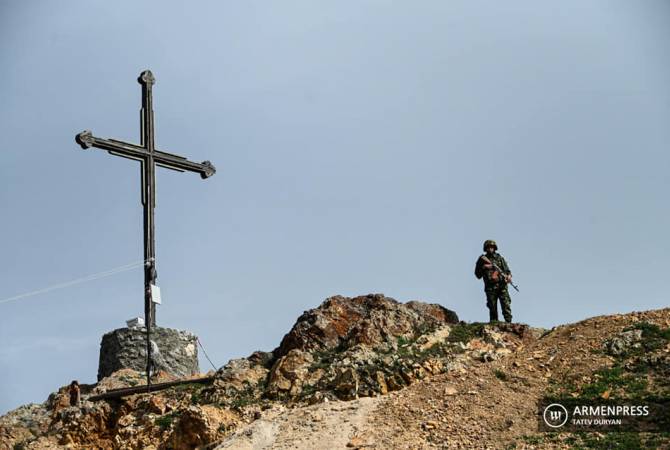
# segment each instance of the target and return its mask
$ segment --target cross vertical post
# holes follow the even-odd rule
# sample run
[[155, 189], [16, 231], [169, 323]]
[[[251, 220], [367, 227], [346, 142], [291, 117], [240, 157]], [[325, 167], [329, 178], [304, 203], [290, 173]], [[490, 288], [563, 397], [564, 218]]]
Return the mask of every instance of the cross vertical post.
[[151, 286], [156, 284], [157, 274], [155, 261], [155, 225], [154, 221], [155, 199], [155, 164], [153, 154], [155, 149], [154, 134], [152, 87], [156, 81], [150, 71], [145, 71], [138, 77], [138, 81], [142, 86], [141, 133], [141, 145], [146, 149], [148, 154], [142, 162], [142, 175], [144, 234], [144, 278], [145, 322], [147, 333], [147, 385], [150, 385], [150, 375], [152, 368], [151, 328], [156, 326], [156, 306], [152, 299]]
[[156, 267], [154, 210], [156, 205], [156, 194], [155, 171], [156, 165], [181, 172], [188, 171], [198, 173], [204, 179], [211, 177], [216, 173], [215, 166], [208, 161], [197, 163], [190, 161], [184, 157], [158, 150], [155, 146], [155, 135], [152, 90], [155, 80], [151, 71], [147, 70], [140, 74], [138, 81], [142, 86], [141, 131], [141, 145], [137, 145], [113, 139], [105, 139], [94, 137], [91, 131], [83, 131], [76, 136], [75, 140], [84, 150], [93, 147], [102, 149], [113, 155], [140, 161], [142, 178], [142, 193], [144, 236], [144, 294], [145, 324], [147, 331], [147, 385], [151, 384], [150, 377], [153, 365], [151, 341], [151, 328], [156, 326], [156, 306], [152, 299], [152, 286], [156, 285], [157, 274]]

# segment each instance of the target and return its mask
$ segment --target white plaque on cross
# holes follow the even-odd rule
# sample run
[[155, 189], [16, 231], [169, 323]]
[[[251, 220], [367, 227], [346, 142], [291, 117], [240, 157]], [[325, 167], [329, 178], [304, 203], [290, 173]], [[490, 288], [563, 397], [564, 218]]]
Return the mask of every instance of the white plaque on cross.
[[151, 299], [153, 303], [157, 304], [161, 304], [161, 295], [160, 288], [157, 286], [152, 284], [151, 287]]

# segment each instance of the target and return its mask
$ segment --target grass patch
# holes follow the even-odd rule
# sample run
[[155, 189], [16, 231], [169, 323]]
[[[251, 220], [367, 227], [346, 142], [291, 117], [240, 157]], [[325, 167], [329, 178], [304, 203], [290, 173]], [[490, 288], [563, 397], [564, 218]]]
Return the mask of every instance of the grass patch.
[[[559, 380], [550, 380], [550, 396], [559, 397], [572, 397], [578, 400], [603, 400], [603, 394], [610, 399], [643, 399], [667, 398], [668, 390], [664, 389], [670, 370], [661, 350], [670, 343], [670, 328], [663, 329], [656, 325], [646, 322], [641, 322], [624, 329], [624, 331], [638, 330], [642, 331], [639, 346], [615, 357], [613, 366], [600, 368], [591, 373], [589, 382], [584, 384], [574, 377], [564, 377]], [[609, 432], [603, 433], [576, 432], [569, 435], [557, 437], [561, 441], [552, 441], [547, 437], [548, 442], [559, 442], [575, 449], [624, 449], [629, 450], [643, 449], [670, 448], [670, 433]]]
[[494, 376], [500, 380], [505, 382], [509, 380], [509, 378], [507, 374], [503, 371], [499, 369], [495, 369], [494, 372]]
[[661, 329], [657, 324], [646, 322], [641, 322], [624, 329], [623, 331], [629, 331], [640, 330], [641, 332], [640, 347], [630, 349], [625, 353], [618, 358], [622, 358], [634, 356], [640, 356], [661, 349], [670, 343], [670, 328]]
[[310, 369], [312, 370], [323, 369], [327, 369], [331, 364], [333, 362], [325, 359], [321, 359], [314, 362], [314, 363], [310, 365]]
[[[533, 446], [540, 446], [543, 444], [560, 444], [567, 445], [572, 449], [619, 450], [634, 450], [666, 448], [670, 440], [670, 433], [666, 432], [662, 433], [613, 432], [599, 434], [584, 432], [577, 432], [566, 435], [562, 435], [555, 433], [547, 433], [540, 435], [525, 435], [520, 438], [520, 441]], [[517, 444], [513, 443], [506, 448], [513, 449], [517, 448]]]
[[202, 397], [201, 390], [196, 391], [198, 392], [194, 392], [191, 394], [191, 398], [190, 400], [192, 404], [199, 404], [201, 403], [203, 399]]
[[397, 339], [397, 343], [398, 347], [409, 346], [412, 342], [413, 341], [403, 336], [398, 336]]
[[473, 338], [481, 336], [485, 325], [486, 324], [476, 322], [474, 323], [460, 323], [453, 326], [447, 338], [448, 343], [449, 342], [455, 343], [459, 342], [466, 343], [473, 339]]
[[658, 394], [667, 395], [667, 389], [670, 385], [667, 381], [670, 367], [663, 358], [658, 356], [658, 350], [665, 348], [670, 342], [670, 328], [663, 329], [653, 323], [641, 322], [624, 329], [624, 331], [641, 330], [640, 346], [616, 357], [613, 367], [601, 368], [593, 372], [591, 376], [592, 382], [581, 384], [567, 378], [552, 383], [550, 391], [554, 395], [564, 395], [577, 394], [577, 398], [594, 399], [601, 397], [607, 392], [614, 398], [638, 399], [647, 396]]
[[301, 392], [301, 396], [307, 397], [316, 393], [318, 390], [316, 385], [303, 385], [302, 388]]
[[404, 357], [408, 357], [413, 354], [412, 345], [414, 340], [407, 338], [403, 336], [397, 336], [397, 355]]
[[418, 359], [422, 362], [429, 358], [434, 357], [440, 357], [444, 356], [448, 354], [448, 348], [440, 342], [434, 344], [430, 347], [421, 352], [417, 355]]
[[594, 382], [586, 384], [581, 387], [581, 393], [580, 397], [590, 399], [601, 397], [605, 392], [614, 390], [623, 391], [626, 398], [637, 398], [646, 393], [647, 384], [646, 380], [641, 377], [632, 375], [625, 372], [624, 368], [620, 366], [615, 366], [610, 368], [601, 369], [595, 372], [593, 376], [596, 380]]
[[526, 443], [532, 445], [538, 445], [544, 443], [544, 436], [538, 435], [525, 435], [520, 438]]
[[199, 388], [200, 386], [199, 384], [195, 383], [184, 383], [186, 384], [182, 384], [174, 386], [173, 389], [177, 392], [191, 391]]
[[555, 398], [566, 397], [578, 397], [580, 389], [578, 382], [574, 379], [567, 377], [562, 380], [550, 380], [550, 384], [548, 388], [545, 392], [547, 396]]
[[189, 400], [191, 404], [199, 404], [204, 401], [203, 390], [206, 388], [202, 385], [197, 383], [188, 383], [179, 385], [170, 388], [172, 392], [176, 395], [184, 395]]
[[641, 322], [625, 329], [624, 331], [635, 330], [642, 330], [642, 345], [645, 351], [653, 351], [663, 347], [670, 342], [670, 328], [661, 329], [658, 325], [647, 322]]
[[234, 398], [231, 403], [231, 407], [236, 409], [240, 409], [245, 407], [253, 403], [254, 402], [254, 398], [250, 396], [247, 396], [241, 395]]
[[581, 444], [584, 448], [591, 449], [603, 449], [612, 450], [616, 449], [627, 450], [640, 450], [650, 448], [645, 445], [643, 447], [643, 442], [639, 433], [631, 432], [610, 432], [600, 436], [589, 433], [580, 433]]
[[346, 350], [347, 346], [345, 342], [341, 341], [338, 346], [332, 349], [318, 350], [311, 352], [314, 359], [314, 363], [309, 367], [312, 369], [326, 368], [330, 366], [335, 360], [338, 355]]
[[258, 403], [263, 392], [267, 382], [265, 379], [260, 379], [256, 385], [252, 385], [251, 383], [245, 381], [243, 390], [236, 393], [229, 405], [233, 408], [240, 409], [249, 405]]
[[155, 424], [159, 426], [162, 430], [168, 429], [173, 423], [178, 414], [177, 412], [173, 412], [159, 417], [155, 419]]

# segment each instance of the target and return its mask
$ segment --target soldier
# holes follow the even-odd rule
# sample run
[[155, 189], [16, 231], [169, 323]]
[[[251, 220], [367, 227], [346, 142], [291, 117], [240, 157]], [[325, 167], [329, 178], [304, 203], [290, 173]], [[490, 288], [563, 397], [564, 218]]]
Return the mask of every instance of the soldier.
[[80, 389], [79, 384], [77, 380], [73, 380], [69, 387], [70, 406], [79, 406], [80, 402]]
[[489, 310], [491, 322], [498, 321], [497, 301], [500, 300], [503, 315], [506, 322], [512, 322], [511, 299], [508, 292], [507, 284], [511, 282], [512, 276], [510, 269], [502, 255], [497, 252], [497, 245], [495, 241], [491, 240], [486, 240], [483, 245], [484, 254], [480, 256], [476, 263], [475, 272], [475, 276], [479, 279], [483, 278], [487, 302], [487, 306]]

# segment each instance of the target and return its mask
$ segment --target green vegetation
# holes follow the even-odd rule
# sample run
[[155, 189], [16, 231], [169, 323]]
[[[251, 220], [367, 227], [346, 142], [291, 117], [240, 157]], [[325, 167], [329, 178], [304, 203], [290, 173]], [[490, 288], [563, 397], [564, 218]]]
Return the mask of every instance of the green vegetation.
[[[537, 446], [544, 444], [558, 444], [569, 445], [570, 449], [581, 450], [591, 449], [598, 450], [630, 450], [655, 449], [667, 444], [670, 433], [647, 433], [625, 432], [613, 432], [602, 434], [579, 432], [567, 434], [562, 434], [551, 432], [535, 435], [528, 435], [522, 436], [520, 440], [526, 444]], [[511, 450], [520, 448], [515, 442], [506, 447], [507, 450]]]
[[641, 322], [625, 329], [624, 331], [637, 330], [642, 330], [641, 348], [633, 349], [627, 356], [634, 356], [655, 351], [664, 347], [670, 342], [670, 328], [662, 329], [655, 324], [645, 322]]
[[335, 360], [339, 354], [346, 350], [346, 343], [342, 341], [338, 345], [337, 347], [333, 349], [319, 350], [313, 351], [312, 354], [314, 361], [310, 368], [312, 369], [325, 368], [329, 367]]
[[266, 385], [266, 379], [261, 379], [255, 385], [245, 381], [243, 390], [237, 391], [230, 402], [230, 406], [236, 409], [240, 409], [249, 405], [259, 402], [261, 393], [263, 392]]
[[602, 367], [591, 374], [590, 381], [583, 384], [569, 377], [565, 377], [559, 381], [551, 380], [550, 396], [568, 396], [585, 399], [608, 398], [606, 397], [636, 399], [652, 396], [665, 396], [670, 395], [670, 368], [667, 357], [658, 356], [658, 351], [670, 344], [670, 328], [662, 329], [656, 325], [646, 322], [640, 322], [622, 331], [642, 330], [639, 345], [631, 346], [629, 350], [617, 356], [612, 367]]
[[494, 372], [495, 377], [502, 381], [508, 381], [509, 377], [508, 376], [505, 372], [499, 369], [495, 369]]
[[466, 343], [473, 339], [473, 338], [481, 336], [485, 325], [484, 323], [475, 322], [473, 323], [465, 323], [461, 322], [461, 323], [454, 325], [451, 329], [449, 336], [447, 337], [447, 341], [454, 343], [459, 342]]
[[310, 368], [311, 370], [324, 369], [329, 368], [333, 360], [333, 358], [324, 357], [315, 354], [315, 359], [314, 363], [311, 364]]
[[316, 393], [318, 390], [316, 385], [303, 385], [302, 388], [301, 392], [301, 396], [306, 397], [308, 397]]
[[177, 385], [171, 388], [172, 389], [176, 392], [182, 392], [189, 391], [191, 392], [197, 390], [201, 388], [201, 385], [197, 383], [187, 383], [183, 384]]
[[601, 397], [608, 391], [618, 391], [622, 393], [628, 398], [638, 398], [647, 394], [647, 380], [642, 377], [637, 376], [626, 373], [623, 367], [618, 365], [613, 367], [601, 369], [595, 372], [593, 376], [594, 381], [586, 384], [581, 387], [580, 398], [593, 399]]
[[531, 445], [538, 445], [544, 443], [544, 439], [546, 437], [543, 435], [526, 435], [522, 437], [523, 441]]
[[438, 342], [434, 344], [430, 347], [418, 353], [417, 356], [420, 361], [424, 361], [429, 358], [434, 357], [439, 357], [446, 356], [449, 352], [450, 349], [443, 344]]
[[202, 403], [203, 399], [202, 398], [201, 390], [198, 390], [198, 391], [191, 393], [191, 403], [195, 405], [195, 404], [199, 404]]
[[162, 430], [164, 430], [170, 427], [179, 414], [178, 412], [173, 412], [166, 414], [155, 419], [155, 424], [159, 426]]
[[180, 385], [174, 386], [170, 388], [175, 395], [183, 395], [187, 396], [192, 404], [200, 404], [204, 402], [203, 391], [206, 387], [198, 383], [186, 383]]
[[540, 339], [544, 338], [545, 337], [551, 333], [555, 330], [555, 327], [554, 327], [550, 329], [545, 329], [547, 330], [543, 331], [539, 338]]
[[581, 444], [586, 448], [591, 449], [608, 449], [635, 450], [649, 447], [642, 447], [642, 441], [639, 433], [626, 433], [612, 432], [604, 434], [602, 437], [588, 433], [580, 433]]
[[119, 378], [119, 380], [127, 384], [132, 387], [136, 386], [140, 383], [139, 382], [136, 378], [134, 378], [127, 376], [124, 375]]
[[[611, 367], [602, 367], [592, 373], [586, 383], [581, 383], [579, 378], [565, 377], [559, 380], [551, 379], [548, 396], [553, 397], [573, 398], [577, 400], [612, 399], [642, 399], [667, 398], [670, 394], [670, 368], [668, 356], [660, 351], [670, 344], [670, 328], [663, 329], [652, 323], [640, 322], [622, 331], [641, 330], [641, 339], [624, 352], [616, 356]], [[573, 449], [624, 449], [628, 450], [666, 448], [670, 442], [670, 432], [656, 433], [618, 432], [596, 433], [578, 432], [567, 435], [544, 437], [545, 442], [568, 444]], [[533, 436], [524, 439], [527, 443], [535, 444], [540, 442], [531, 442], [537, 437]]]
[[405, 347], [410, 345], [413, 341], [403, 336], [398, 336], [397, 339], [397, 343], [398, 347]]
[[[363, 366], [357, 366], [356, 370], [360, 378], [360, 392], [378, 392], [377, 372], [381, 372], [385, 375], [390, 391], [409, 384], [415, 379], [420, 379], [429, 371], [439, 370], [439, 364], [428, 369], [416, 367], [416, 364], [423, 365], [427, 361], [433, 359], [445, 363], [445, 358], [464, 351], [463, 346], [454, 344], [461, 343], [466, 343], [475, 337], [482, 336], [485, 323], [460, 323], [451, 326], [450, 333], [446, 339], [429, 344], [425, 333], [434, 332], [434, 327], [428, 327], [424, 329], [417, 335], [404, 335], [395, 337], [395, 345], [385, 345], [375, 349], [377, 356]], [[313, 352], [314, 361], [311, 365], [309, 370], [329, 369], [340, 357], [338, 349]], [[303, 387], [302, 398], [308, 396], [318, 387], [314, 386]], [[320, 390], [328, 390], [328, 383], [321, 383]]]

